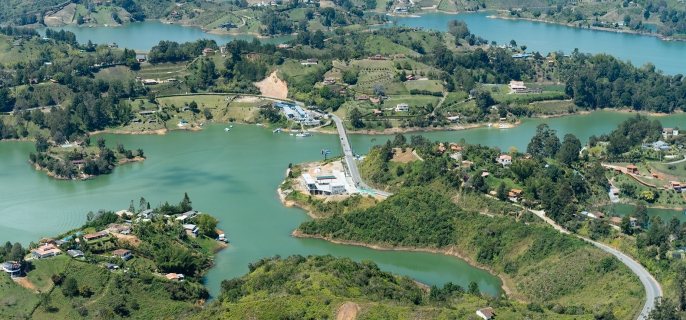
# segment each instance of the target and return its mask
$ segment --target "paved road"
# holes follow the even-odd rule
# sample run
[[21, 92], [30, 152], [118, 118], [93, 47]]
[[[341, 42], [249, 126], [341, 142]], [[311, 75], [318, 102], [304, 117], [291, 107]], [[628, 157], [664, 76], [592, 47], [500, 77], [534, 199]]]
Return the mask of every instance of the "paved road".
[[340, 139], [341, 146], [344, 154], [344, 159], [350, 175], [357, 188], [373, 193], [378, 196], [387, 197], [391, 195], [391, 193], [369, 187], [362, 179], [359, 172], [356, 161], [354, 157], [350, 143], [342, 121], [339, 117], [333, 114], [329, 114], [335, 123]]
[[[578, 235], [576, 236], [592, 244], [602, 250], [613, 255], [630, 269], [638, 277], [645, 289], [646, 295], [646, 301], [637, 319], [642, 320], [648, 319], [649, 312], [655, 307], [655, 299], [662, 297], [663, 294], [662, 289], [659, 283], [640, 263], [618, 250], [606, 245]], [[545, 212], [541, 210], [526, 209], [528, 210], [536, 215], [562, 233], [566, 234], [570, 234], [570, 232], [545, 215]]]

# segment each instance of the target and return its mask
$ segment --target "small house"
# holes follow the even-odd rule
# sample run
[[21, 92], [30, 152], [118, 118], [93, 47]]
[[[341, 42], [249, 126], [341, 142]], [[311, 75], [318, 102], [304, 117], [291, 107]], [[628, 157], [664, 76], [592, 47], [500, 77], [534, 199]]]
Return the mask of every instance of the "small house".
[[408, 112], [409, 110], [409, 105], [406, 103], [399, 103], [401, 104], [397, 104], [395, 108], [395, 112]]
[[80, 250], [72, 249], [68, 250], [67, 249], [67, 253], [70, 257], [74, 258], [77, 258], [84, 257], [84, 253]]
[[327, 85], [331, 85], [336, 83], [336, 79], [332, 77], [326, 77], [323, 82], [323, 84]]
[[508, 199], [513, 202], [517, 202], [521, 199], [523, 191], [524, 190], [518, 189], [511, 189], [508, 193]]
[[134, 215], [135, 214], [127, 210], [120, 210], [115, 213], [118, 217], [122, 218], [133, 217]]
[[142, 63], [146, 61], [147, 59], [147, 55], [145, 54], [136, 54], [136, 61], [140, 63]]
[[104, 231], [99, 231], [99, 232], [88, 234], [87, 234], [83, 236], [84, 240], [88, 241], [92, 241], [103, 238], [108, 235], [108, 233]]
[[476, 311], [476, 315], [480, 317], [481, 319], [488, 320], [493, 319], [495, 315], [493, 308], [489, 307], [485, 308], [479, 309]]
[[280, 43], [282, 44], [278, 44], [277, 47], [277, 48], [282, 49], [289, 49], [291, 46], [290, 45], [285, 43]]
[[204, 48], [202, 51], [202, 55], [205, 57], [213, 56], [215, 52], [215, 50], [211, 48]]
[[447, 150], [444, 144], [445, 143], [439, 143], [438, 147], [437, 148], [437, 152], [441, 154], [442, 154]]
[[196, 237], [198, 234], [199, 230], [197, 226], [193, 224], [184, 224], [183, 227], [187, 234], [188, 235], [194, 237]]
[[3, 271], [10, 275], [11, 278], [19, 277], [22, 273], [22, 269], [21, 264], [15, 261], [7, 261], [9, 262], [4, 262], [0, 267]]
[[463, 151], [463, 147], [455, 143], [450, 143], [450, 150], [454, 152], [458, 152]]
[[141, 218], [145, 219], [149, 219], [152, 218], [153, 214], [153, 210], [152, 209], [148, 209], [143, 211], [139, 214]]
[[318, 59], [313, 58], [309, 58], [306, 60], [301, 62], [301, 65], [309, 66], [310, 65], [317, 65], [318, 63]]
[[129, 259], [133, 258], [133, 255], [130, 250], [124, 249], [117, 249], [112, 252], [113, 256], [116, 257], [120, 258], [125, 261], [129, 260]]
[[511, 82], [510, 80], [509, 86], [510, 90], [515, 93], [523, 93], [527, 91], [527, 87], [525, 86], [523, 81], [518, 81], [512, 80]]
[[373, 112], [374, 115], [377, 116], [383, 116], [383, 111], [379, 109], [374, 109]]
[[684, 187], [685, 186], [682, 186], [680, 182], [676, 181], [671, 181], [670, 184], [671, 189], [672, 189], [677, 192], [681, 192]]
[[53, 244], [48, 243], [41, 246], [31, 251], [32, 254], [34, 258], [39, 259], [43, 259], [56, 256], [61, 254], [62, 253], [60, 249], [59, 249]]
[[512, 161], [512, 157], [510, 155], [504, 154], [502, 154], [495, 160], [499, 163], [504, 166], [508, 166], [511, 165]]
[[365, 95], [359, 95], [355, 97], [356, 100], [361, 101], [369, 100], [369, 96]]
[[370, 97], [369, 100], [372, 104], [377, 105], [379, 105], [381, 103], [381, 99], [377, 97]]
[[665, 139], [671, 136], [678, 136], [679, 134], [679, 129], [677, 128], [663, 128], [662, 134]]
[[632, 164], [628, 165], [627, 164], [626, 170], [627, 168], [627, 173], [634, 174], [639, 174], [639, 172], [638, 167]]
[[182, 274], [173, 273], [169, 273], [164, 276], [169, 280], [180, 281], [184, 280], [184, 275]]
[[107, 269], [111, 271], [114, 270], [119, 269], [119, 266], [116, 264], [110, 263], [106, 263], [105, 262], [104, 267]]

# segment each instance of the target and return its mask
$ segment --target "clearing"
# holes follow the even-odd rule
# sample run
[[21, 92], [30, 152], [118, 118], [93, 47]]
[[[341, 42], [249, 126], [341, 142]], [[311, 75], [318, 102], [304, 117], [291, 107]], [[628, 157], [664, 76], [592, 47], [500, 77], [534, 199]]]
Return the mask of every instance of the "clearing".
[[355, 320], [359, 311], [360, 307], [356, 303], [352, 302], [347, 302], [342, 305], [339, 308], [336, 315], [336, 320]]
[[279, 99], [286, 99], [288, 96], [288, 88], [286, 82], [282, 80], [277, 76], [277, 72], [273, 71], [268, 77], [261, 81], [255, 83], [255, 86], [259, 88], [262, 96], [269, 97]]

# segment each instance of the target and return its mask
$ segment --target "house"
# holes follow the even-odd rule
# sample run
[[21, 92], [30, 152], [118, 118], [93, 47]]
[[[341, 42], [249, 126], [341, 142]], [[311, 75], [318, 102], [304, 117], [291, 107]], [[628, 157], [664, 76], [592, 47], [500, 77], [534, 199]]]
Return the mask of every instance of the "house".
[[369, 96], [365, 95], [359, 95], [354, 98], [359, 101], [369, 100]]
[[327, 85], [331, 85], [336, 83], [336, 79], [332, 77], [326, 77], [323, 82], [323, 84]]
[[657, 141], [650, 144], [650, 148], [651, 146], [653, 150], [658, 151], [665, 151], [670, 149], [670, 148], [669, 144], [663, 141]]
[[510, 80], [509, 86], [510, 90], [515, 93], [523, 93], [527, 91], [527, 87], [525, 86], [523, 81], [518, 81], [512, 80], [511, 82]]
[[405, 103], [399, 103], [401, 104], [397, 104], [395, 108], [395, 112], [408, 112], [409, 110], [409, 105]]
[[84, 253], [80, 250], [72, 249], [68, 250], [67, 249], [67, 254], [73, 258], [75, 258], [84, 257]]
[[158, 81], [154, 79], [145, 79], [142, 81], [144, 85], [155, 85], [159, 84], [159, 81]]
[[670, 183], [670, 187], [677, 192], [681, 192], [682, 190], [685, 186], [682, 186], [680, 182], [676, 181], [671, 181]]
[[381, 99], [377, 97], [370, 97], [369, 100], [372, 104], [377, 105], [381, 103]]
[[523, 191], [524, 190], [518, 189], [511, 189], [508, 193], [508, 199], [513, 202], [517, 202], [521, 199]]
[[111, 271], [114, 270], [119, 269], [119, 266], [117, 264], [109, 263], [105, 263], [104, 265], [106, 269], [111, 270]]
[[406, 80], [410, 81], [418, 79], [417, 78], [414, 74], [410, 74], [406, 76]]
[[344, 173], [336, 171], [329, 175], [318, 176], [314, 178], [308, 173], [303, 173], [301, 177], [303, 185], [311, 195], [336, 195], [343, 194], [347, 191], [344, 182], [345, 180]]
[[508, 166], [511, 165], [512, 161], [512, 157], [510, 155], [504, 154], [502, 154], [495, 160], [499, 163], [504, 166]]
[[215, 52], [215, 50], [211, 48], [205, 48], [202, 50], [202, 54], [204, 57], [213, 56]]
[[122, 218], [133, 217], [134, 215], [134, 213], [127, 210], [120, 210], [115, 213], [118, 217]]
[[125, 235], [127, 235], [131, 233], [131, 227], [130, 225], [116, 224], [110, 224], [106, 230], [111, 233], [115, 233]]
[[198, 234], [199, 230], [197, 226], [193, 224], [184, 224], [183, 227], [187, 234], [188, 235], [194, 237], [196, 237]]
[[452, 123], [457, 123], [459, 121], [460, 117], [461, 116], [450, 116], [445, 118], [450, 121]]
[[632, 164], [628, 165], [626, 166], [627, 173], [634, 174], [639, 174], [639, 172], [638, 167]]
[[22, 269], [21, 264], [15, 261], [7, 261], [9, 262], [4, 262], [1, 266], [0, 264], [0, 269], [5, 272], [9, 274], [11, 278], [19, 277], [22, 273]]
[[379, 109], [374, 109], [373, 112], [374, 115], [377, 116], [383, 116], [383, 111]]
[[376, 54], [372, 56], [368, 59], [375, 60], [386, 60], [386, 58], [380, 54]]
[[113, 256], [116, 257], [120, 258], [125, 261], [129, 260], [129, 259], [133, 258], [133, 256], [130, 250], [124, 249], [117, 249], [112, 252]]
[[100, 239], [108, 235], [108, 233], [104, 231], [100, 231], [98, 232], [84, 235], [83, 237], [87, 242], [95, 240]]
[[169, 280], [173, 280], [180, 281], [184, 280], [184, 275], [182, 274], [173, 273], [169, 273], [164, 276]]
[[479, 309], [476, 311], [476, 315], [485, 320], [489, 320], [494, 318], [495, 314], [494, 310], [490, 307], [485, 308]]
[[147, 55], [145, 54], [136, 54], [136, 61], [140, 63], [145, 62], [147, 59]]
[[679, 134], [679, 129], [677, 128], [663, 128], [662, 134], [664, 138], [667, 138], [671, 136], [678, 136]]
[[444, 144], [445, 143], [439, 143], [438, 148], [437, 146], [437, 151], [438, 153], [443, 154], [447, 149]]
[[318, 59], [313, 58], [309, 58], [306, 60], [301, 62], [301, 65], [309, 66], [310, 65], [317, 65], [318, 63]]
[[282, 44], [278, 44], [277, 47], [277, 48], [282, 49], [289, 49], [291, 46], [290, 45], [285, 43], [280, 43]]
[[450, 150], [454, 152], [458, 152], [463, 151], [463, 147], [455, 143], [450, 143]]
[[153, 214], [153, 210], [152, 209], [148, 209], [143, 211], [139, 214], [140, 217], [144, 219], [148, 219], [152, 218]]
[[63, 252], [59, 249], [53, 244], [48, 243], [41, 246], [31, 251], [32, 254], [35, 259], [43, 259], [59, 255]]

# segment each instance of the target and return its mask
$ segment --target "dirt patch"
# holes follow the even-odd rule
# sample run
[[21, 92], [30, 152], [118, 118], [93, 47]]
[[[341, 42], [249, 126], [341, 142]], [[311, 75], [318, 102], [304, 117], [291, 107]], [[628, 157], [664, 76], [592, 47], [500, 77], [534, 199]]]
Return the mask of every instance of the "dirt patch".
[[24, 288], [35, 292], [38, 292], [37, 287], [26, 277], [20, 277], [16, 278], [13, 278], [14, 282]]
[[407, 163], [415, 161], [420, 160], [414, 152], [414, 149], [410, 148], [405, 148], [404, 150], [401, 148], [394, 148], [393, 151], [393, 157], [390, 161], [401, 163]]
[[140, 239], [133, 235], [126, 235], [115, 233], [110, 234], [122, 242], [126, 242], [135, 247], [139, 246], [141, 242]]
[[336, 316], [336, 320], [355, 320], [360, 309], [359, 305], [353, 302], [347, 302], [345, 303], [339, 307]]
[[262, 99], [258, 97], [252, 96], [241, 96], [234, 99], [233, 102], [246, 103], [253, 103], [260, 102]]
[[49, 27], [54, 27], [61, 26], [72, 23], [76, 10], [76, 4], [73, 3], [66, 6], [61, 10], [49, 16], [45, 16], [44, 21], [45, 25]]
[[261, 95], [268, 97], [279, 99], [286, 99], [288, 96], [288, 90], [287, 83], [279, 78], [276, 71], [273, 71], [268, 77], [263, 80], [259, 82], [254, 83], [256, 87], [260, 88]]

